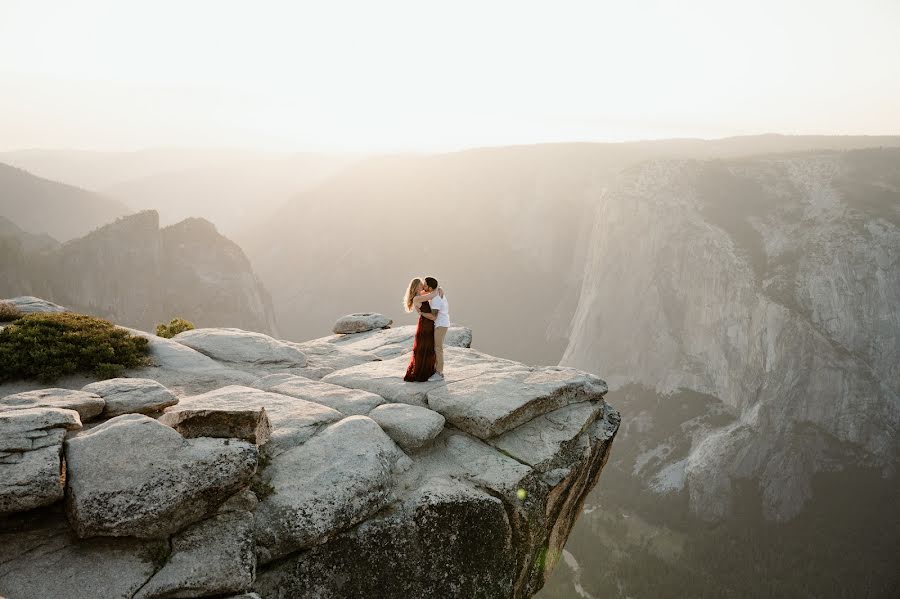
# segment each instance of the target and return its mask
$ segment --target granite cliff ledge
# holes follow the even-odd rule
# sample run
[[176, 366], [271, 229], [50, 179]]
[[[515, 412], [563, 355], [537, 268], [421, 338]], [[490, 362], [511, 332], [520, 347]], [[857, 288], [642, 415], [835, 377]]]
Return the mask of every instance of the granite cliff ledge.
[[[406, 325], [293, 343], [238, 329], [197, 329], [167, 340], [149, 334], [153, 365], [108, 381], [66, 379], [50, 390], [27, 384], [0, 385], [0, 596], [15, 599], [66, 597], [383, 597], [530, 597], [541, 588], [555, 564], [588, 493], [597, 484], [619, 424], [619, 414], [605, 402], [606, 384], [596, 376], [570, 368], [528, 366], [471, 350], [471, 330], [455, 326], [449, 331], [445, 382], [405, 384], [402, 380], [415, 329]], [[48, 310], [62, 309], [28, 298], [13, 302]]]

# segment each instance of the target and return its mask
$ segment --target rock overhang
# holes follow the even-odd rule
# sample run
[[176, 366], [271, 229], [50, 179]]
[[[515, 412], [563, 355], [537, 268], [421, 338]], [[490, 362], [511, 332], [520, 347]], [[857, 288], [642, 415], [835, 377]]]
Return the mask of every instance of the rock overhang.
[[[216, 538], [217, 528], [202, 523], [221, 520], [223, 555], [206, 557], [252, 577], [216, 575], [202, 583], [219, 593], [259, 591], [265, 597], [274, 584], [281, 588], [333, 589], [348, 575], [309, 561], [316, 555], [337, 564], [340, 550], [349, 546], [379, 563], [396, 559], [399, 554], [446, 561], [441, 572], [415, 567], [401, 585], [411, 593], [433, 591], [452, 578], [459, 587], [513, 597], [531, 596], [542, 584], [552, 564], [535, 565], [538, 556], [560, 550], [588, 492], [595, 486], [618, 425], [618, 414], [604, 402], [605, 383], [593, 375], [567, 368], [528, 366], [472, 350], [470, 329], [451, 327], [445, 381], [438, 383], [403, 383], [415, 327], [397, 327], [326, 337], [288, 346], [308, 357], [305, 364], [260, 360], [248, 354], [245, 331], [220, 328], [207, 334], [224, 353], [200, 353], [176, 341], [157, 339], [160, 358], [153, 367], [127, 374], [174, 384], [178, 404], [170, 405], [154, 426], [199, 421], [171, 431], [187, 446], [210, 442], [235, 449], [247, 446], [255, 456], [240, 471], [236, 490], [223, 483], [197, 503], [202, 509], [166, 519], [175, 529], [150, 522], [81, 530], [83, 534], [124, 534], [126, 539], [154, 535], [190, 538]], [[440, 522], [481, 522], [508, 540], [509, 563], [493, 574], [434, 551], [448, 541]], [[186, 549], [157, 558], [166, 562], [151, 588], [194, 584], [186, 574], [199, 555]], [[230, 494], [247, 493], [255, 498], [249, 530], [244, 517], [219, 515]], [[87, 474], [76, 450], [72, 464], [73, 497], [83, 496]], [[352, 587], [374, 593], [381, 573], [365, 577], [361, 571], [349, 573]], [[376, 547], [385, 526], [395, 533], [392, 546]], [[253, 347], [270, 349], [283, 342], [254, 339]], [[238, 354], [228, 349], [233, 335], [243, 349]], [[125, 422], [148, 417], [126, 414]], [[229, 417], [204, 421], [219, 412]], [[125, 405], [139, 411], [142, 402]]]

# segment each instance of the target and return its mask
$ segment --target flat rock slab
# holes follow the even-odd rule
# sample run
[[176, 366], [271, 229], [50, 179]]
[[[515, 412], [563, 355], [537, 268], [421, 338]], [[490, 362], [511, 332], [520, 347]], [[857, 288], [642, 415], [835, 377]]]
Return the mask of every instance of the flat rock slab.
[[165, 537], [208, 515], [223, 501], [239, 489], [247, 485], [257, 466], [257, 449], [255, 445], [237, 440], [204, 438], [187, 440], [174, 430], [145, 415], [129, 414], [114, 418], [67, 441], [66, 454], [68, 467], [66, 505], [70, 523], [79, 537], [104, 536]]
[[247, 511], [236, 511], [219, 514], [188, 527], [171, 538], [172, 552], [164, 566], [135, 594], [134, 599], [150, 599], [160, 597], [189, 597], [216, 596], [248, 590], [253, 580], [256, 563], [255, 548], [253, 538], [253, 515]]
[[411, 357], [411, 353], [382, 361], [365, 363], [331, 373], [321, 379], [325, 382], [351, 388], [362, 389], [379, 395], [391, 402], [427, 407], [427, 396], [428, 392], [453, 382], [464, 380], [491, 371], [528, 370], [523, 365], [468, 349], [449, 347], [445, 351], [445, 380], [434, 382], [405, 382], [403, 378]]
[[258, 406], [250, 406], [239, 408], [225, 408], [218, 406], [210, 408], [185, 406], [181, 408], [168, 411], [159, 418], [159, 422], [171, 427], [180, 433], [184, 438], [210, 437], [215, 438], [236, 438], [261, 446], [269, 440], [272, 429], [264, 407]]
[[276, 374], [261, 378], [252, 385], [263, 390], [293, 397], [320, 404], [334, 409], [346, 415], [367, 415], [375, 408], [385, 403], [385, 399], [377, 394], [361, 390], [348, 388], [295, 375]]
[[344, 418], [343, 414], [331, 408], [301, 399], [248, 387], [232, 385], [203, 394], [184, 398], [175, 406], [168, 409], [167, 413], [189, 410], [242, 410], [264, 408], [271, 427], [271, 434], [265, 451], [272, 455], [288, 450], [305, 442], [323, 427]]
[[64, 467], [62, 457], [62, 446], [67, 430], [75, 430], [82, 427], [77, 411], [54, 408], [31, 408], [0, 411], [0, 515], [27, 510], [54, 503], [63, 499], [64, 489]]
[[233, 363], [256, 365], [277, 365], [302, 367], [307, 365], [307, 356], [295, 343], [277, 340], [265, 334], [233, 328], [203, 328], [183, 332], [173, 337], [173, 341], [180, 343], [216, 360]]
[[82, 388], [83, 391], [97, 395], [105, 401], [103, 416], [109, 418], [128, 413], [152, 414], [177, 403], [178, 399], [172, 392], [155, 380], [143, 378], [115, 378], [89, 384]]
[[275, 492], [262, 500], [255, 513], [258, 555], [264, 563], [316, 543], [366, 518], [384, 507], [391, 500], [393, 487], [392, 468], [405, 455], [374, 421], [364, 416], [351, 416], [329, 427], [302, 445], [277, 456], [265, 470], [264, 476]]
[[12, 599], [49, 599], [53, 598], [80, 599], [130, 599], [155, 571], [154, 556], [164, 554], [169, 547], [165, 540], [142, 540], [130, 538], [100, 538], [79, 540], [72, 534], [64, 518], [54, 514], [51, 518], [41, 518], [41, 527], [26, 534], [18, 532], [0, 534], [0, 596]]
[[476, 376], [435, 388], [427, 393], [427, 402], [430, 408], [444, 415], [448, 421], [458, 428], [483, 439], [500, 435], [537, 417], [569, 404], [592, 400], [600, 400], [607, 390], [606, 383], [597, 377], [572, 368], [556, 367], [523, 368], [500, 371], [488, 369]]
[[443, 444], [443, 454], [440, 458], [452, 464], [453, 471], [461, 473], [462, 477], [473, 482], [477, 485], [492, 490], [509, 498], [517, 498], [520, 490], [529, 487], [528, 480], [534, 477], [534, 469], [498, 451], [478, 440], [461, 433], [446, 431], [441, 437]]
[[351, 334], [389, 327], [394, 322], [382, 314], [376, 313], [355, 313], [339, 318], [333, 326], [333, 332], [336, 334]]
[[436, 412], [422, 407], [394, 403], [382, 405], [374, 409], [369, 415], [401, 448], [407, 451], [414, 451], [434, 439], [444, 428], [445, 418]]
[[[319, 339], [309, 343], [330, 343], [341, 348], [365, 353], [381, 359], [388, 359], [396, 357], [412, 350], [416, 329], [415, 325], [404, 326], [370, 331], [352, 335], [339, 335]], [[445, 347], [470, 347], [472, 340], [472, 332], [470, 328], [454, 325], [450, 325], [445, 340]]]
[[88, 422], [101, 414], [105, 405], [104, 400], [96, 394], [88, 392], [59, 388], [48, 388], [8, 395], [0, 400], [0, 410], [43, 407], [69, 409], [77, 411], [82, 422]]
[[538, 417], [497, 437], [489, 440], [490, 444], [516, 459], [542, 471], [572, 463], [576, 456], [569, 455], [566, 450], [577, 445], [578, 438], [596, 419], [605, 406], [604, 402], [588, 401], [568, 405]]
[[11, 410], [0, 410], [0, 453], [27, 451], [44, 446], [39, 439], [48, 431], [59, 428], [65, 430], [78, 430], [83, 427], [77, 411], [58, 408], [24, 408]]
[[297, 346], [306, 354], [308, 359], [304, 372], [296, 373], [309, 378], [319, 379], [332, 372], [359, 364], [381, 359], [370, 352], [361, 351], [335, 343], [334, 340], [340, 337], [329, 337], [300, 343]]

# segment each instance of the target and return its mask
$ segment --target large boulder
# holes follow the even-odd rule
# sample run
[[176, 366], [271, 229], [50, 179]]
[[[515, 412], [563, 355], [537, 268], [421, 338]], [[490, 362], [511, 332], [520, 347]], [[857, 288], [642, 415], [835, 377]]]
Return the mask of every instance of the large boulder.
[[308, 359], [296, 343], [278, 340], [264, 334], [233, 328], [202, 328], [182, 332], [171, 339], [219, 361], [236, 364], [263, 365], [276, 365], [294, 367], [304, 367]]
[[274, 374], [260, 379], [252, 385], [257, 388], [321, 404], [334, 409], [346, 415], [367, 415], [375, 408], [385, 403], [385, 399], [379, 395], [365, 391], [353, 389], [314, 380], [301, 376], [286, 374]]
[[82, 428], [78, 413], [73, 410], [53, 408], [29, 408], [0, 411], [0, 515], [27, 510], [54, 503], [63, 499], [65, 466], [62, 457], [62, 447], [66, 431]]
[[418, 449], [435, 438], [444, 428], [445, 418], [436, 412], [425, 408], [401, 404], [386, 404], [373, 409], [369, 415], [404, 451], [413, 451]]
[[103, 416], [109, 418], [129, 413], [153, 414], [177, 403], [178, 399], [171, 391], [156, 381], [143, 378], [115, 378], [89, 384], [82, 388], [83, 391], [95, 394], [104, 400]]
[[333, 327], [334, 334], [351, 334], [364, 332], [377, 329], [383, 329], [388, 327], [394, 322], [382, 314], [376, 313], [354, 313], [342, 317], [336, 321]]
[[253, 510], [256, 504], [256, 497], [248, 491], [236, 496], [224, 504], [216, 515], [186, 528], [171, 538], [171, 553], [165, 564], [133, 598], [138, 599], [216, 596], [248, 590], [253, 581], [256, 564], [253, 534]]
[[275, 393], [271, 393], [248, 387], [233, 385], [199, 395], [182, 398], [179, 404], [168, 409], [164, 418], [166, 422], [173, 422], [181, 418], [180, 413], [199, 414], [218, 411], [231, 412], [251, 411], [263, 409], [271, 426], [271, 433], [265, 449], [268, 454], [275, 455], [302, 444], [326, 426], [341, 419], [345, 416], [336, 410], [319, 404]]
[[66, 452], [68, 467], [66, 506], [71, 526], [80, 537], [103, 536], [165, 537], [210, 514], [223, 500], [248, 483], [257, 466], [257, 449], [255, 445], [237, 440], [204, 438], [187, 440], [170, 427], [144, 415], [130, 414], [114, 418], [67, 441]]
[[105, 405], [104, 400], [95, 393], [59, 388], [47, 388], [8, 395], [0, 399], [0, 410], [46, 407], [75, 410], [79, 415], [82, 422], [88, 422], [101, 414]]
[[303, 444], [276, 457], [263, 473], [274, 492], [262, 500], [256, 514], [256, 538], [260, 560], [267, 562], [320, 542], [343, 529], [367, 518], [388, 504], [393, 497], [393, 468], [405, 455], [374, 421], [364, 416], [351, 416], [329, 427]]
[[130, 333], [147, 339], [151, 365], [126, 371], [128, 377], [153, 379], [179, 395], [201, 393], [229, 384], [247, 384], [259, 377], [221, 363], [200, 352], [175, 341], [134, 329], [126, 328]]
[[264, 407], [252, 406], [236, 408], [189, 406], [178, 410], [167, 412], [160, 417], [159, 421], [173, 428], [186, 438], [207, 437], [240, 439], [259, 445], [266, 444], [271, 434], [271, 426]]

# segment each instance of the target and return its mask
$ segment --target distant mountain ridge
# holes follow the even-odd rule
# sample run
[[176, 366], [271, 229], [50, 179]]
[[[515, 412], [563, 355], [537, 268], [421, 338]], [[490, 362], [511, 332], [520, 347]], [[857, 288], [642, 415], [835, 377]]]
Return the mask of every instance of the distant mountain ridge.
[[130, 152], [104, 152], [69, 150], [28, 150], [0, 153], [0, 159], [40, 176], [80, 186], [119, 200], [133, 211], [152, 209], [159, 211], [162, 225], [172, 224], [198, 214], [214, 223], [221, 232], [232, 235], [260, 221], [295, 194], [311, 187], [358, 160], [359, 156], [301, 152], [272, 152], [222, 149], [156, 148]]
[[175, 317], [185, 318], [200, 326], [220, 326], [226, 324], [251, 330], [275, 332], [276, 326], [270, 297], [254, 273], [243, 251], [233, 242], [219, 234], [211, 223], [202, 219], [190, 219], [160, 230], [158, 213], [147, 211], [121, 218], [86, 235], [47, 251], [36, 253], [23, 252], [18, 259], [19, 282], [2, 287], [6, 296], [37, 294], [76, 310], [106, 318], [141, 329], [152, 330], [155, 325]]
[[9, 219], [25, 231], [35, 234], [45, 233], [62, 242], [85, 234], [99, 225], [131, 212], [127, 205], [97, 193], [39, 177], [17, 168], [0, 163], [0, 215]]

